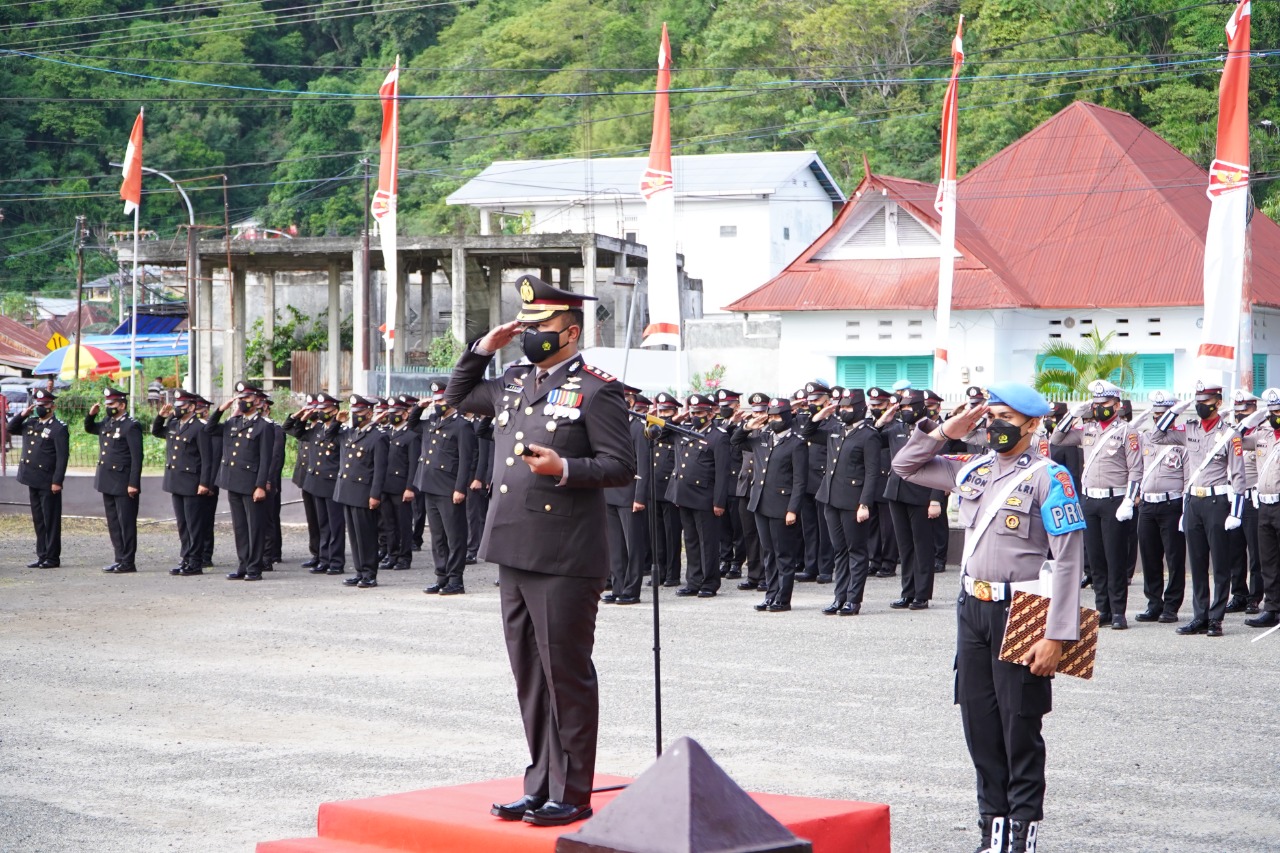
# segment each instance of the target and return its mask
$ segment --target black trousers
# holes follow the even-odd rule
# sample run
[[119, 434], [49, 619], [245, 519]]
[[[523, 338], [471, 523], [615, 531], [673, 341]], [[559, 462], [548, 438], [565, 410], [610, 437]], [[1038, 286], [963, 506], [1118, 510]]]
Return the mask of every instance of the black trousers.
[[932, 598], [934, 581], [933, 576], [934, 532], [929, 520], [927, 505], [916, 505], [892, 500], [888, 502], [902, 566], [901, 581], [902, 598], [913, 601], [928, 601]]
[[303, 489], [301, 494], [308, 532], [308, 549], [312, 560], [319, 561], [320, 553], [320, 514], [324, 511], [319, 508], [320, 499]]
[[736, 510], [735, 502], [736, 498], [731, 494], [724, 515], [718, 517], [720, 533], [720, 544], [719, 563], [728, 570], [741, 568], [746, 559], [742, 520], [740, 515]]
[[759, 536], [755, 521], [755, 515], [749, 510], [750, 496], [732, 497], [730, 511], [738, 516], [742, 532], [743, 548], [742, 555], [747, 571], [747, 579], [759, 583], [764, 577]]
[[200, 567], [201, 550], [207, 535], [204, 530], [205, 514], [201, 496], [172, 494], [171, 499], [180, 540], [181, 552], [181, 563], [193, 567]]
[[846, 510], [824, 505], [827, 524], [831, 534], [835, 560], [834, 582], [835, 586], [834, 601], [840, 604], [849, 603], [862, 604], [867, 577], [870, 572], [869, 537], [870, 522], [858, 523], [856, 510]]
[[799, 540], [799, 523], [787, 526], [784, 518], [773, 518], [756, 512], [755, 519], [761, 546], [761, 552], [765, 575], [767, 603], [790, 604], [797, 570], [803, 565], [803, 544]]
[[[658, 522], [658, 564], [661, 570], [661, 583], [678, 583], [681, 578], [681, 523], [679, 509], [675, 504], [662, 500], [657, 500]], [[654, 584], [657, 585], [658, 581], [654, 579]]]
[[452, 494], [446, 495], [427, 495], [427, 510], [435, 572], [438, 583], [463, 585], [468, 532], [465, 502], [461, 504], [453, 503]]
[[1178, 528], [1183, 512], [1183, 499], [1179, 499], [1157, 503], [1142, 503], [1138, 520], [1137, 537], [1143, 570], [1143, 586], [1148, 608], [1165, 614], [1176, 615], [1184, 600], [1186, 543], [1184, 533]]
[[36, 556], [40, 561], [59, 562], [61, 549], [62, 494], [47, 488], [29, 487], [29, 500], [36, 542]]
[[1261, 575], [1261, 562], [1259, 556], [1258, 529], [1258, 510], [1254, 507], [1251, 498], [1246, 498], [1244, 502], [1240, 528], [1230, 533], [1235, 553], [1232, 562], [1231, 597], [1253, 601], [1260, 601], [1263, 594], [1263, 581]]
[[199, 551], [200, 566], [211, 566], [213, 561], [215, 541], [215, 527], [220, 491], [215, 488], [210, 495], [198, 496], [202, 515], [204, 539]]
[[260, 574], [264, 567], [265, 561], [268, 507], [266, 500], [254, 502], [252, 494], [239, 493], [228, 491], [238, 562], [237, 573], [251, 575]]
[[481, 489], [468, 489], [465, 503], [468, 525], [468, 539], [466, 549], [466, 559], [474, 559], [478, 558], [478, 550], [484, 534], [487, 515], [490, 499], [490, 489], [486, 487]]
[[138, 498], [132, 498], [127, 495], [111, 495], [103, 494], [104, 508], [114, 555], [114, 562], [125, 567], [134, 567], [137, 547], [137, 530]]
[[830, 535], [822, 506], [816, 500], [815, 495], [807, 493], [801, 497], [800, 510], [800, 525], [804, 551], [803, 571], [825, 577], [831, 576], [834, 570], [834, 555]]
[[599, 695], [597, 674], [592, 661], [596, 617], [605, 579], [561, 576], [533, 572], [499, 565], [499, 588], [504, 634], [531, 760], [524, 777], [524, 793], [566, 804], [588, 805], [593, 784], [599, 721]]
[[1127, 608], [1129, 551], [1133, 527], [1132, 521], [1121, 522], [1116, 519], [1115, 514], [1122, 501], [1122, 497], [1096, 498], [1085, 496], [1081, 504], [1086, 524], [1085, 545], [1097, 609], [1104, 622], [1109, 617], [1124, 616]]
[[320, 562], [328, 571], [337, 573], [344, 570], [346, 559], [346, 518], [343, 506], [331, 498], [316, 497], [323, 512], [320, 516], [321, 527]]
[[946, 510], [947, 506], [945, 500], [942, 505], [942, 514], [936, 519], [931, 519], [930, 524], [934, 532], [933, 572], [937, 573], [945, 571], [949, 549], [950, 535], [950, 526]]
[[1258, 541], [1263, 587], [1262, 609], [1280, 613], [1280, 504], [1274, 505], [1263, 504], [1258, 509]]
[[871, 505], [871, 514], [868, 545], [872, 571], [894, 572], [900, 559], [899, 551], [894, 529], [893, 517], [889, 507], [889, 502], [881, 500]]
[[1000, 661], [998, 657], [1008, 616], [1008, 602], [985, 602], [961, 593], [958, 604], [955, 702], [960, 707], [965, 738], [976, 771], [978, 813], [1034, 822], [1043, 819], [1046, 751], [1041, 731], [1043, 715], [1052, 711], [1051, 678], [1033, 675], [1027, 666]]
[[414, 501], [413, 532], [413, 544], [416, 549], [421, 548], [424, 540], [424, 532], [426, 521], [426, 497], [424, 493], [419, 492], [415, 497]]
[[[1183, 522], [1192, 587], [1193, 617], [1219, 622], [1224, 618], [1231, 579], [1231, 548], [1230, 539], [1223, 525], [1230, 512], [1230, 500], [1225, 494], [1207, 497], [1188, 496], [1185, 500]], [[1209, 579], [1211, 561], [1213, 580], [1212, 598]]]
[[610, 584], [614, 596], [639, 598], [641, 587], [644, 561], [637, 552], [642, 550], [641, 545], [650, 535], [646, 526], [642, 530], [636, 522], [636, 517], [643, 514], [634, 512], [631, 505], [618, 506], [608, 505], [607, 510], [607, 531], [610, 553]]
[[280, 521], [282, 506], [281, 490], [277, 485], [267, 492], [265, 502], [265, 513], [264, 518], [266, 533], [266, 541], [264, 549], [264, 568], [269, 569], [273, 564], [282, 562], [282, 552], [283, 542]]
[[377, 576], [378, 558], [378, 510], [368, 508], [367, 504], [361, 507], [342, 505], [345, 529], [350, 540], [353, 567], [360, 578], [375, 580]]
[[698, 510], [681, 507], [678, 512], [684, 535], [685, 554], [688, 562], [687, 581], [688, 588], [703, 591], [717, 592], [721, 585], [721, 576], [719, 568], [720, 542], [720, 518], [716, 517], [713, 510]]
[[413, 501], [404, 501], [402, 492], [383, 493], [379, 511], [381, 528], [387, 534], [386, 559], [394, 568], [405, 569], [411, 568], [413, 548], [412, 530], [413, 518]]

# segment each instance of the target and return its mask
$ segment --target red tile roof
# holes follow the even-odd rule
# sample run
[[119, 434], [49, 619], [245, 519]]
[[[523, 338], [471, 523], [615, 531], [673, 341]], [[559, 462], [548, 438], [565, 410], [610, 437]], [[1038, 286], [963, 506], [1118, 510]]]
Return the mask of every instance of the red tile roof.
[[[1204, 236], [1209, 214], [1206, 172], [1128, 114], [1079, 100], [966, 175], [958, 187], [957, 248], [963, 257], [957, 261], [953, 308], [959, 310], [1008, 307], [1057, 308], [1194, 306], [1202, 304]], [[935, 260], [814, 260], [868, 192], [881, 191], [937, 230], [940, 226], [933, 204], [936, 188], [926, 183], [869, 174], [824, 235], [775, 278], [726, 307], [733, 311], [935, 309], [938, 265]], [[1280, 227], [1258, 212], [1252, 219], [1252, 302], [1280, 307]]]

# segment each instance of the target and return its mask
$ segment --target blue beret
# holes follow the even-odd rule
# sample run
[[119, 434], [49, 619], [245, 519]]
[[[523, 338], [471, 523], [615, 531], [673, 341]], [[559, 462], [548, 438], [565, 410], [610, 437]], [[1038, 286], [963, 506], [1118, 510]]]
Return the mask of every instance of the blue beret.
[[1029, 417], [1042, 417], [1050, 413], [1052, 407], [1045, 397], [1031, 387], [1017, 383], [996, 383], [988, 387], [989, 404], [1003, 403], [1018, 412]]

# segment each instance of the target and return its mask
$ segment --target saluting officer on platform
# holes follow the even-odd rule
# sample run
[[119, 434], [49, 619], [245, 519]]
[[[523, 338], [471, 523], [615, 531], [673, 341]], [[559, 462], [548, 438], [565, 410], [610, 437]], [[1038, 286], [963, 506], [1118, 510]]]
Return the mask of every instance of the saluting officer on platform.
[[216, 473], [209, 436], [204, 429], [205, 422], [196, 416], [195, 397], [184, 389], [178, 389], [174, 404], [164, 404], [153, 420], [151, 434], [166, 441], [163, 490], [170, 493], [180, 541], [180, 563], [169, 571], [169, 575], [188, 576], [203, 574], [200, 549], [204, 546], [206, 534], [204, 527], [205, 518], [199, 490], [212, 484]]
[[[16, 477], [19, 483], [27, 486], [36, 542], [36, 560], [27, 568], [55, 568], [60, 566], [62, 499], [61, 493], [69, 456], [69, 427], [54, 415], [56, 397], [51, 391], [39, 389], [34, 392], [32, 405], [10, 418], [8, 425], [10, 434], [23, 436], [22, 452]], [[29, 419], [34, 412], [35, 420]]]
[[[498, 564], [504, 630], [532, 762], [525, 772], [525, 796], [512, 803], [493, 805], [492, 814], [504, 819], [559, 827], [590, 816], [599, 714], [597, 677], [591, 658], [599, 601], [609, 569], [604, 489], [631, 483], [636, 471], [621, 382], [585, 364], [577, 349], [583, 326], [582, 305], [589, 297], [558, 289], [526, 274], [517, 281], [523, 307], [515, 322], [496, 327], [459, 359], [445, 395], [448, 405], [495, 419], [495, 488], [480, 557]], [[510, 366], [499, 379], [482, 379], [493, 354], [518, 338], [531, 365]]]
[[728, 505], [729, 485], [728, 468], [729, 446], [723, 430], [711, 423], [712, 397], [693, 393], [686, 401], [688, 412], [681, 425], [701, 435], [697, 439], [681, 434], [676, 435], [676, 466], [674, 476], [669, 480], [666, 496], [679, 510], [688, 564], [687, 585], [675, 591], [677, 596], [715, 597], [721, 585], [719, 518], [725, 514]]
[[[1187, 452], [1183, 525], [1192, 584], [1193, 619], [1176, 630], [1181, 635], [1206, 634], [1211, 637], [1223, 636], [1222, 626], [1231, 580], [1231, 547], [1228, 532], [1241, 526], [1244, 493], [1243, 440], [1221, 415], [1223, 386], [1211, 380], [1197, 382], [1194, 401], [1196, 418], [1175, 425], [1175, 419], [1192, 404], [1190, 400], [1175, 405], [1157, 421], [1152, 437], [1153, 443], [1184, 446]], [[1213, 573], [1212, 600], [1209, 580], [1210, 560]]]
[[422, 429], [421, 456], [416, 475], [416, 489], [427, 498], [427, 512], [436, 581], [423, 592], [448, 596], [465, 594], [464, 576], [468, 531], [465, 502], [468, 489], [476, 473], [477, 437], [471, 425], [458, 410], [445, 403], [443, 384], [432, 382], [432, 398], [421, 401], [421, 407], [431, 406], [433, 417], [425, 421]]
[[828, 615], [852, 616], [859, 614], [870, 566], [868, 547], [870, 522], [874, 497], [881, 489], [880, 461], [882, 442], [879, 432], [866, 421], [865, 395], [859, 388], [846, 391], [816, 416], [839, 425], [839, 432], [829, 432], [824, 475], [816, 498], [824, 509], [835, 553], [835, 590], [833, 602], [822, 612]]
[[[1120, 415], [1120, 389], [1108, 381], [1096, 380], [1089, 385], [1092, 399], [1061, 420], [1050, 438], [1050, 445], [1080, 445], [1083, 449], [1084, 458], [1080, 484], [1087, 527], [1085, 541], [1100, 622], [1118, 630], [1128, 628], [1126, 616], [1128, 589], [1129, 548], [1133, 531], [1133, 507], [1138, 500], [1143, 464], [1138, 434]], [[1091, 418], [1087, 423], [1077, 423], [1086, 414]]]
[[[1186, 469], [1186, 450], [1183, 446], [1154, 444], [1151, 435], [1154, 426], [1153, 422], [1141, 433], [1143, 460], [1143, 476], [1140, 486], [1141, 510], [1138, 521], [1137, 534], [1143, 570], [1143, 586], [1148, 609], [1134, 617], [1140, 622], [1174, 623], [1178, 621], [1178, 612], [1184, 600], [1186, 543], [1181, 527]], [[1149, 394], [1153, 417], [1158, 420], [1176, 403], [1176, 398], [1159, 389]]]
[[417, 410], [418, 398], [407, 395], [401, 395], [391, 400], [383, 424], [387, 429], [387, 457], [382, 499], [380, 507], [382, 525], [388, 532], [387, 557], [379, 569], [407, 570], [412, 567], [412, 535], [414, 490], [413, 486], [420, 454], [421, 433], [410, 421], [410, 410]]
[[[236, 384], [236, 395], [215, 410], [203, 429], [211, 436], [220, 436], [223, 441], [222, 461], [217, 477], [217, 485], [228, 493], [238, 561], [236, 570], [225, 575], [230, 580], [260, 581], [264, 566], [267, 535], [267, 491], [274, 455], [274, 436], [269, 424], [257, 414], [258, 399], [262, 392], [256, 387], [242, 381]], [[222, 415], [234, 405], [237, 411], [225, 424], [221, 423]]]
[[[386, 434], [377, 429], [372, 419], [373, 401], [359, 395], [349, 397], [349, 412], [342, 414], [327, 430], [330, 436], [336, 436], [341, 449], [339, 475], [334, 487], [333, 500], [344, 508], [346, 530], [349, 537], [356, 576], [344, 579], [343, 584], [364, 589], [377, 587], [378, 553], [378, 509], [384, 489], [388, 440]], [[347, 421], [346, 429], [339, 429], [340, 421]]]
[[103, 568], [104, 573], [136, 573], [137, 521], [143, 451], [141, 425], [127, 413], [128, 395], [120, 390], [108, 387], [104, 391], [104, 404], [109, 416], [101, 422], [95, 420], [101, 407], [96, 403], [89, 409], [84, 421], [85, 432], [99, 436], [100, 453], [96, 469], [94, 486], [103, 496], [105, 513], [114, 553], [114, 562]]
[[[1041, 718], [1051, 710], [1051, 679], [1063, 654], [1062, 641], [1078, 639], [1084, 520], [1067, 471], [1040, 454], [1036, 446], [1039, 420], [1051, 411], [1048, 401], [1028, 386], [1005, 382], [989, 387], [990, 405], [968, 409], [939, 425], [926, 418], [894, 457], [894, 474], [929, 489], [958, 490], [960, 523], [967, 529], [958, 611], [955, 699], [975, 769], [983, 853], [1035, 853], [1043, 812], [1046, 755]], [[1050, 594], [1045, 637], [1033, 645], [1021, 665], [999, 660], [1012, 595], [1018, 590]], [[977, 457], [937, 455], [948, 440], [966, 437], [989, 412], [992, 419], [985, 428], [991, 450]], [[1046, 553], [1054, 556], [1048, 590], [1039, 580]]]
[[803, 560], [803, 548], [799, 538], [799, 514], [807, 476], [807, 444], [792, 430], [793, 422], [790, 403], [784, 398], [773, 398], [765, 414], [755, 414], [740, 424], [730, 440], [734, 443], [751, 449], [755, 481], [752, 486], [750, 509], [755, 515], [765, 573], [766, 595], [764, 601], [753, 607], [760, 612], [790, 612], [795, 575]]

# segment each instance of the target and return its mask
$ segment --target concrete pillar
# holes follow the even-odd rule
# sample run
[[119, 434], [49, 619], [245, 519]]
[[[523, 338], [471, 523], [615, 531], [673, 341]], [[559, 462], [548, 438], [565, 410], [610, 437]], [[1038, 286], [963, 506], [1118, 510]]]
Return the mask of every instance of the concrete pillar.
[[204, 395], [214, 394], [213, 381], [214, 374], [213, 343], [213, 329], [215, 325], [213, 314], [213, 292], [212, 269], [208, 278], [198, 277], [196, 287], [198, 307], [199, 328], [196, 333], [199, 340], [197, 365], [193, 365], [196, 376], [195, 392]]
[[[489, 319], [487, 328], [491, 329], [504, 322], [501, 304], [502, 272], [503, 263], [500, 257], [495, 257], [489, 262], [486, 279]], [[503, 356], [500, 350], [495, 356], [495, 366], [500, 372], [503, 368]]]
[[552, 269], [549, 265], [544, 265], [539, 267], [539, 278], [546, 283], [553, 283], [552, 274]]
[[365, 274], [366, 257], [361, 249], [355, 249], [353, 253], [353, 324], [352, 393], [363, 395], [368, 394], [369, 346], [369, 320], [366, 301], [368, 284]]
[[426, 352], [433, 335], [434, 319], [433, 287], [436, 268], [435, 262], [430, 262], [421, 270], [420, 313], [421, 341], [420, 346], [422, 351]]
[[[597, 253], [594, 236], [584, 244], [582, 252], [584, 271], [583, 295], [588, 296], [596, 296], [596, 275]], [[597, 346], [599, 342], [597, 338], [597, 329], [596, 304], [589, 301], [584, 304], [584, 327], [582, 331], [583, 342], [580, 346], [584, 348]], [[615, 313], [617, 308], [615, 304]]]
[[328, 264], [328, 316], [327, 385], [329, 394], [336, 397], [340, 396], [341, 386], [340, 368], [341, 364], [341, 322], [342, 314], [341, 291], [341, 269], [335, 261]]
[[491, 211], [486, 208], [481, 208], [479, 212], [480, 220], [480, 235], [487, 236], [492, 233], [492, 222]]
[[[263, 284], [263, 329], [264, 337], [268, 342], [273, 342], [276, 310], [275, 274], [272, 270], [261, 273]], [[270, 355], [272, 349], [268, 348], [263, 367], [263, 390], [271, 390], [274, 386], [275, 367]]]
[[571, 272], [571, 267], [567, 265], [563, 265], [558, 268], [557, 275], [557, 281], [556, 286], [565, 291], [572, 291]]
[[[633, 285], [629, 287], [615, 285], [614, 290], [615, 297], [614, 326], [614, 345], [618, 347], [627, 348], [631, 345], [626, 339], [628, 319], [632, 310], [632, 302], [635, 298], [637, 288]], [[614, 260], [613, 277], [616, 282], [626, 277], [627, 273], [626, 266], [627, 258], [625, 254], [617, 253]]]
[[466, 263], [467, 257], [465, 248], [455, 246], [452, 250], [452, 274], [450, 280], [452, 292], [451, 308], [452, 312], [452, 331], [457, 340], [464, 343], [467, 339]]
[[228, 320], [224, 334], [224, 346], [222, 391], [224, 399], [232, 396], [235, 383], [243, 377], [244, 369], [245, 331], [245, 309], [246, 271], [242, 269], [234, 269], [230, 277], [230, 293], [227, 301], [228, 309]]

